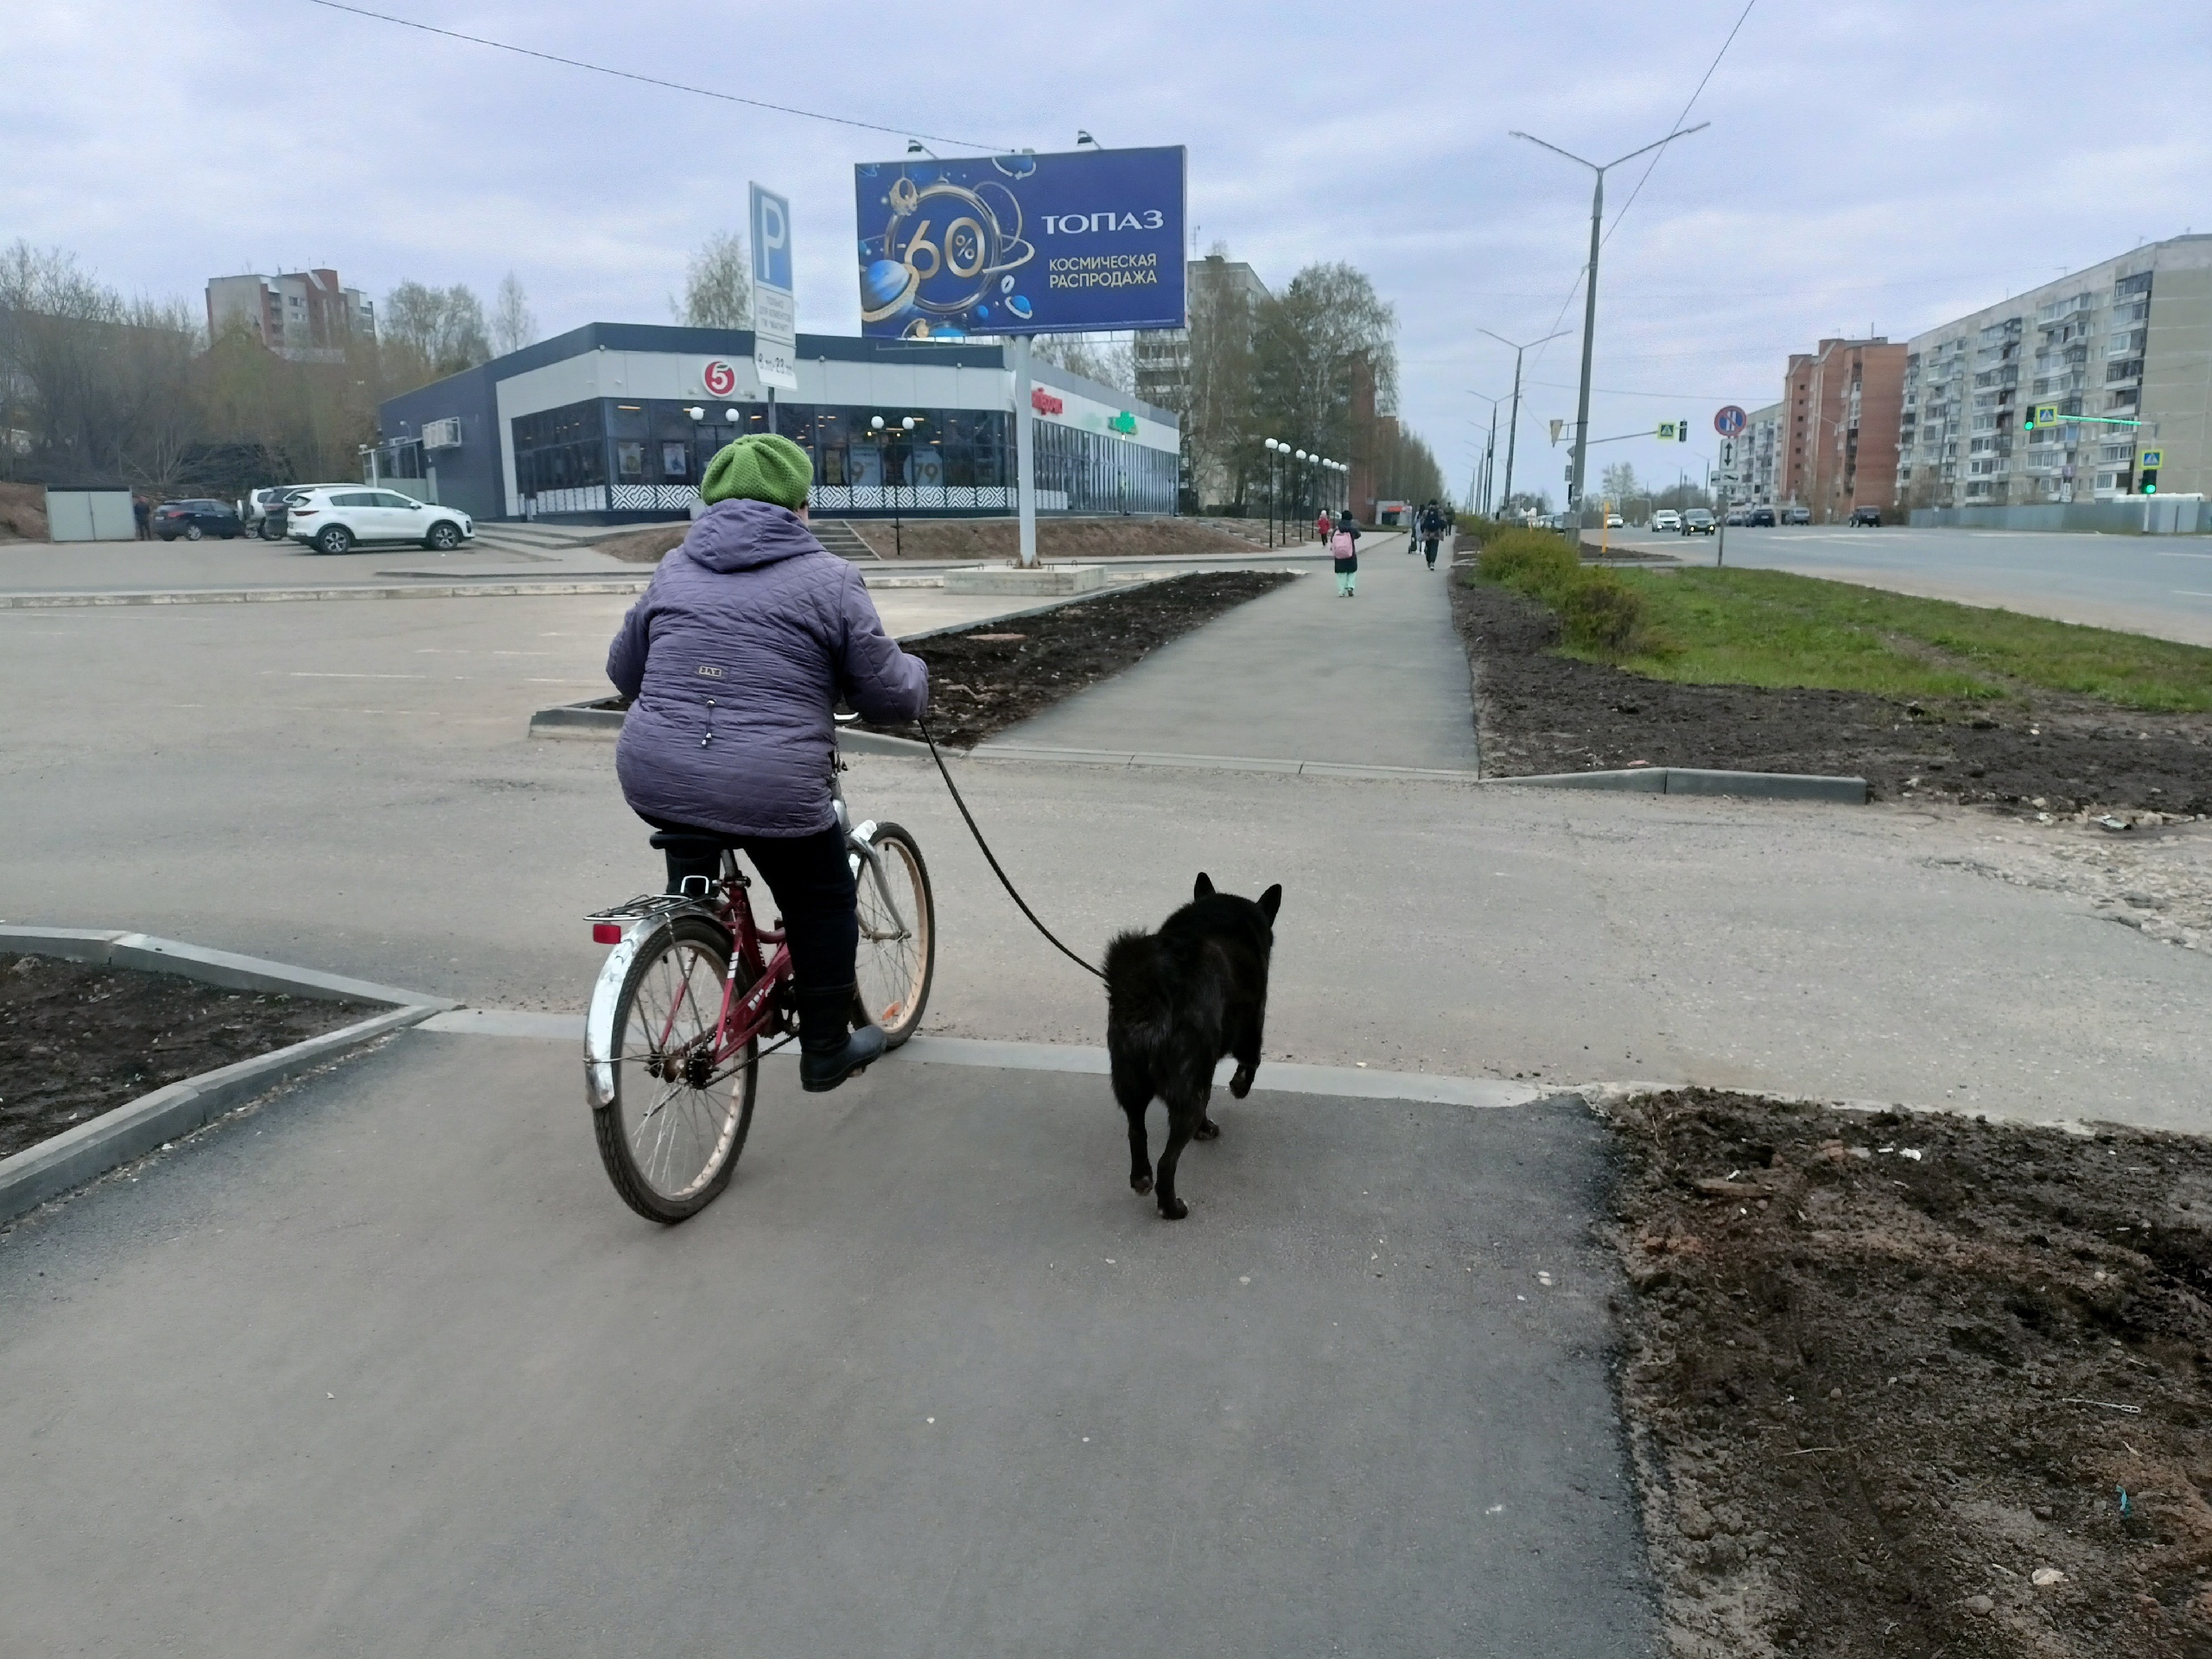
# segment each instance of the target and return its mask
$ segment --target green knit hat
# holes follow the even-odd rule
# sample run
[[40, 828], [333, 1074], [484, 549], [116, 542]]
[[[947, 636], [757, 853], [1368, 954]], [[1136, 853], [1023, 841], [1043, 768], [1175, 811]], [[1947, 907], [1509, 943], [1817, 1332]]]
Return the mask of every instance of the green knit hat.
[[763, 500], [797, 512], [805, 505], [812, 477], [810, 460], [806, 451], [793, 441], [776, 434], [762, 433], [741, 436], [717, 453], [708, 466], [701, 486], [701, 496], [709, 505], [730, 499]]

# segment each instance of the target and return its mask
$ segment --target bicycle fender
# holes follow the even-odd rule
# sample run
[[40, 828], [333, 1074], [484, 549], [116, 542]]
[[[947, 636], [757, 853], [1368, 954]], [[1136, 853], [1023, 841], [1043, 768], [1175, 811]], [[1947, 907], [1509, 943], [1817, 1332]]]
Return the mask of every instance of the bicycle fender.
[[595, 983], [587, 1018], [584, 1050], [588, 1102], [594, 1110], [604, 1110], [614, 1101], [615, 1015], [620, 994], [645, 932], [656, 924], [635, 925], [609, 952]]

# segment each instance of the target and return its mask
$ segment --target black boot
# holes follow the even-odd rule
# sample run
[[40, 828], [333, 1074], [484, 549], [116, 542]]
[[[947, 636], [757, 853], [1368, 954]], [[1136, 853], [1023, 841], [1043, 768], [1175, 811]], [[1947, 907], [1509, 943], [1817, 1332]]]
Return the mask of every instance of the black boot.
[[887, 1042], [882, 1029], [870, 1023], [853, 1031], [850, 1022], [856, 1006], [856, 985], [848, 984], [838, 988], [798, 991], [795, 995], [800, 1033], [802, 1089], [809, 1092], [827, 1092], [883, 1054]]

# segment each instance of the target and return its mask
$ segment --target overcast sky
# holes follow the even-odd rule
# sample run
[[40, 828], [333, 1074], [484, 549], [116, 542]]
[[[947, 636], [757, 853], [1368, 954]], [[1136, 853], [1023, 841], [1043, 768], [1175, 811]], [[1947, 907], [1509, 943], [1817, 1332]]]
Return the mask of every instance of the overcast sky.
[[[548, 334], [592, 320], [666, 321], [687, 253], [716, 229], [741, 229], [748, 178], [793, 199], [801, 329], [857, 333], [851, 163], [900, 155], [907, 130], [995, 147], [1070, 148], [1080, 125], [1106, 145], [1187, 144], [1191, 216], [1202, 246], [1221, 241], [1277, 287], [1307, 261], [1343, 258], [1367, 270], [1401, 315], [1404, 413], [1464, 489], [1484, 393], [1508, 391], [1512, 356], [1477, 328], [1524, 340], [1579, 324], [1591, 181], [1585, 171], [1507, 135], [1518, 127], [1600, 162], [1669, 131], [1743, 10], [1743, 0], [1630, 3], [1113, 4], [935, 7], [365, 0], [374, 9], [632, 71], [885, 124], [874, 134], [620, 81], [289, 0], [81, 0], [69, 6], [10, 5], [0, 28], [0, 239], [62, 247], [124, 290], [194, 298], [209, 275], [328, 264], [379, 299], [399, 280], [470, 283], [488, 300], [505, 271], [518, 272]], [[1713, 410], [1776, 399], [1786, 354], [1827, 334], [1909, 334], [2150, 239], [2212, 227], [2212, 8], [2075, 0], [1759, 0], [1688, 118], [1713, 125], [1670, 148], [1607, 244], [1600, 276], [1594, 436], [1688, 415], [1693, 456], [1710, 453]], [[1519, 477], [1560, 492], [1564, 452], [1548, 448], [1547, 417], [1572, 416], [1579, 334], [1529, 357]], [[1593, 454], [1669, 476], [1685, 451], [1639, 439]], [[1608, 181], [1608, 224], [1643, 173], [1639, 161]]]

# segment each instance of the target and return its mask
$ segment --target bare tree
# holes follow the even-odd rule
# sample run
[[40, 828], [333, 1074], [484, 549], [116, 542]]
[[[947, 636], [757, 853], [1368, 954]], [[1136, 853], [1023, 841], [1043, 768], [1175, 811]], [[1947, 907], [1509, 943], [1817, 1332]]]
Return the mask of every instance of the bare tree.
[[681, 322], [690, 327], [745, 328], [751, 323], [751, 268], [743, 236], [722, 232], [711, 237], [688, 263], [683, 300], [680, 307], [671, 296], [671, 309]]
[[491, 341], [497, 354], [506, 355], [534, 342], [538, 337], [538, 322], [529, 304], [526, 292], [515, 272], [511, 270], [500, 282], [491, 327]]
[[410, 281], [402, 283], [387, 297], [380, 320], [380, 338], [391, 361], [388, 378], [400, 384], [396, 390], [460, 372], [489, 360], [493, 354], [481, 302], [465, 283], [442, 289]]
[[1034, 341], [1032, 353], [1036, 359], [1090, 379], [1118, 392], [1130, 393], [1135, 381], [1131, 343], [1116, 340], [1109, 336], [1090, 334], [1039, 335]]
[[[1246, 442], [1255, 471], [1265, 465], [1255, 447], [1266, 435], [1346, 462], [1369, 461], [1370, 468], [1392, 454], [1397, 373], [1395, 309], [1377, 296], [1369, 277], [1347, 264], [1312, 264], [1299, 271], [1282, 294], [1261, 305], [1255, 340], [1251, 424]], [[1355, 384], [1363, 376], [1372, 381], [1375, 414], [1355, 404]]]

